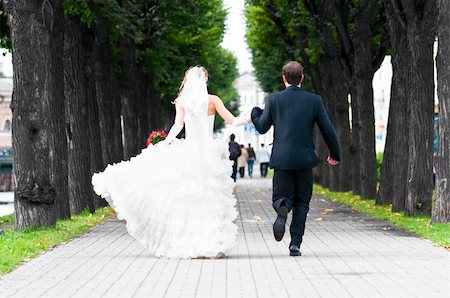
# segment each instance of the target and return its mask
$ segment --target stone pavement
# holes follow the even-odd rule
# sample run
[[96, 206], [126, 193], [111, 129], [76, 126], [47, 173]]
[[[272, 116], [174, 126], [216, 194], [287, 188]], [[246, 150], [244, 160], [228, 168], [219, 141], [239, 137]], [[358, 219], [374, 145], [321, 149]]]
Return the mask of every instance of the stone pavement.
[[450, 297], [449, 283], [450, 252], [427, 241], [399, 230], [389, 224], [352, 211], [348, 208], [314, 196], [308, 219], [301, 257], [289, 257], [287, 247], [289, 239], [288, 234], [280, 243], [274, 240], [272, 234], [272, 223], [274, 216], [270, 203], [270, 180], [252, 179], [243, 179], [238, 182], [237, 194], [240, 216], [237, 221], [240, 229], [237, 246], [225, 259], [209, 260], [186, 260], [154, 258], [126, 233], [125, 224], [117, 220], [112, 220], [93, 229], [89, 232], [26, 263], [11, 273], [0, 278], [0, 297], [229, 297]]

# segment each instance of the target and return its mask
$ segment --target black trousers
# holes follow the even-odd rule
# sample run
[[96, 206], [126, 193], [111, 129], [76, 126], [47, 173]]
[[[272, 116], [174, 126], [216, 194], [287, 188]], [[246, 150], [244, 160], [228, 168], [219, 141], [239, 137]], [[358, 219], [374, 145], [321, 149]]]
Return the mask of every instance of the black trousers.
[[245, 167], [239, 167], [239, 173], [241, 178], [243, 178], [245, 174]]
[[313, 174], [312, 169], [292, 170], [284, 170], [274, 169], [273, 188], [273, 206], [276, 211], [279, 207], [285, 205], [288, 209], [293, 211], [291, 225], [290, 224], [291, 244], [299, 245], [301, 244], [305, 229], [305, 224], [311, 198], [313, 185]]
[[237, 160], [233, 160], [232, 173], [231, 177], [234, 181], [235, 182], [236, 182], [237, 170]]
[[266, 177], [267, 175], [268, 170], [269, 166], [269, 165], [268, 161], [267, 163], [260, 163], [260, 169], [261, 177]]

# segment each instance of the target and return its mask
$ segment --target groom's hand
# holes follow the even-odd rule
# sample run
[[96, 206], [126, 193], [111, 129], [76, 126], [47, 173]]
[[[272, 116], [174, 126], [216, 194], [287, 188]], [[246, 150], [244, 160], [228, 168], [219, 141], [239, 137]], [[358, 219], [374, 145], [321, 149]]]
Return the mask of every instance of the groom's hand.
[[257, 117], [258, 118], [259, 118], [263, 112], [263, 110], [257, 106], [253, 108], [251, 112], [251, 119], [253, 123]]
[[329, 165], [334, 166], [338, 165], [340, 162], [336, 160], [335, 160], [329, 156], [328, 155], [327, 161]]

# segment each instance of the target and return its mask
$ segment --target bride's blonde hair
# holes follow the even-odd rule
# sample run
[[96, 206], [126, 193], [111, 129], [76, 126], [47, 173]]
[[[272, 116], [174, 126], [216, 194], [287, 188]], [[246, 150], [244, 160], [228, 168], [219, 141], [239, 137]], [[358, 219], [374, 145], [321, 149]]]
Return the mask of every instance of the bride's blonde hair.
[[[179, 88], [178, 97], [180, 96], [183, 90], [184, 86], [187, 76], [188, 73], [192, 68], [197, 67], [201, 69], [205, 74], [206, 81], [208, 81], [208, 72], [205, 67], [204, 67], [200, 65], [195, 65], [197, 66], [192, 66], [188, 68], [185, 72], [184, 78], [183, 79], [181, 83]], [[178, 98], [171, 103], [175, 104], [177, 102]]]

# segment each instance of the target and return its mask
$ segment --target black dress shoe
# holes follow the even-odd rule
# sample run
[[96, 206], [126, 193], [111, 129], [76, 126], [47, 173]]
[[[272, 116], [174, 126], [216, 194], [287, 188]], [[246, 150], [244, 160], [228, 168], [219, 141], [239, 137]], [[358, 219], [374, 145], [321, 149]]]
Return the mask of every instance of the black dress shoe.
[[291, 245], [289, 249], [290, 249], [290, 256], [301, 256], [301, 252], [299, 251], [299, 247], [296, 245]]
[[276, 241], [281, 241], [284, 235], [285, 231], [285, 226], [287, 218], [288, 210], [289, 209], [285, 206], [281, 206], [277, 211], [278, 215], [273, 225], [273, 231]]

